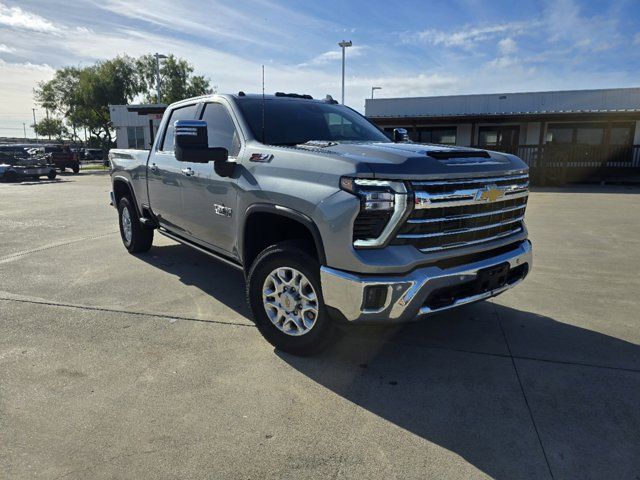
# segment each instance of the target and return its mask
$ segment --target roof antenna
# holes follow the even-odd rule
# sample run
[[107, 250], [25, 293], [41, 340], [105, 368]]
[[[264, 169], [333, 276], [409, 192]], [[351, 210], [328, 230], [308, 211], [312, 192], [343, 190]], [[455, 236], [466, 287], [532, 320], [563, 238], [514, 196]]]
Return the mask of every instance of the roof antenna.
[[265, 69], [263, 64], [262, 66], [262, 142], [264, 145], [265, 141]]

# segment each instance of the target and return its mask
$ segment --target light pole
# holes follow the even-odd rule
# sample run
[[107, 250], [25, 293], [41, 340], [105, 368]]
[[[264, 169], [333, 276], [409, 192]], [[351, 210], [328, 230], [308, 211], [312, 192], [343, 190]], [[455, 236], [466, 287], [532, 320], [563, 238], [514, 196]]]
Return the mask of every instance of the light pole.
[[377, 90], [381, 90], [382, 88], [383, 87], [376, 86], [372, 86], [371, 89], [371, 99], [375, 98], [374, 97], [374, 91]]
[[338, 44], [342, 49], [342, 102], [341, 102], [344, 106], [345, 100], [345, 49], [352, 46], [352, 41], [344, 41], [344, 40]]
[[157, 104], [161, 103], [161, 88], [160, 67], [160, 59], [166, 59], [167, 57], [166, 55], [158, 53], [155, 53], [156, 67], [156, 77], [157, 99]]
[[35, 113], [36, 109], [32, 107], [34, 125], [34, 131], [36, 139], [36, 143], [39, 143], [38, 138], [37, 130], [36, 129], [36, 115]]
[[26, 143], [27, 141], [26, 124], [24, 121], [23, 124], [23, 130], [25, 141]]

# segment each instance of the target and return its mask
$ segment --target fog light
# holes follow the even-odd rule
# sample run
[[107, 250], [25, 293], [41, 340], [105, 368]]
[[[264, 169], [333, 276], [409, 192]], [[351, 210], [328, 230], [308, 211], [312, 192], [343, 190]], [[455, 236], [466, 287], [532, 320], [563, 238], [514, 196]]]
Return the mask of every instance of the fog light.
[[374, 286], [369, 286], [365, 287], [364, 292], [363, 299], [362, 310], [379, 310], [383, 308], [386, 302], [388, 286], [386, 285], [376, 285]]

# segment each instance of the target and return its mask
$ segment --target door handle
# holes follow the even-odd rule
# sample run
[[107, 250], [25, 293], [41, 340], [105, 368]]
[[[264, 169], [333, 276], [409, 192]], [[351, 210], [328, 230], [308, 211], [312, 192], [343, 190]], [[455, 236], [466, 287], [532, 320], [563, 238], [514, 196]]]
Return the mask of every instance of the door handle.
[[181, 171], [184, 175], [189, 176], [195, 175], [193, 174], [195, 173], [190, 167], [186, 167], [188, 168], [181, 169]]
[[158, 168], [156, 164], [154, 163], [153, 162], [150, 168], [153, 173], [157, 173], [158, 172]]

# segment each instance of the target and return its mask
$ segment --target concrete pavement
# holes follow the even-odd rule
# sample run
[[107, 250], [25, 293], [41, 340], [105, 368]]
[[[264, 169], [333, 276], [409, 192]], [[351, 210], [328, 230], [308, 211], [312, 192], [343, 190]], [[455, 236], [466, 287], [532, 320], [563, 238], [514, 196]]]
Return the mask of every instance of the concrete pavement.
[[115, 211], [108, 205], [109, 177], [98, 174], [64, 175], [57, 181], [0, 185], [0, 478], [207, 478], [556, 478], [636, 478], [640, 477], [640, 332], [638, 326], [640, 247], [640, 189], [605, 187], [534, 191], [527, 215], [535, 250], [534, 272], [521, 286], [495, 299], [400, 328], [352, 328], [330, 350], [318, 357], [301, 359], [274, 351], [254, 328], [245, 305], [243, 278], [238, 272], [157, 235], [151, 252], [131, 257], [120, 244]]

